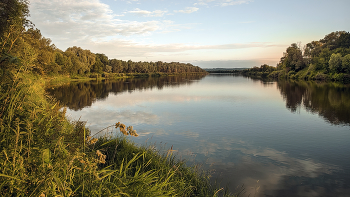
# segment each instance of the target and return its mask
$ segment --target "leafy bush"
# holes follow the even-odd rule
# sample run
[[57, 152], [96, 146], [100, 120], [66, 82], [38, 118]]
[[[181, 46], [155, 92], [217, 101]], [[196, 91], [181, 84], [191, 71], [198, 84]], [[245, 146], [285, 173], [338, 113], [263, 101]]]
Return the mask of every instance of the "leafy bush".
[[315, 76], [315, 80], [317, 80], [324, 81], [328, 79], [328, 75], [321, 73], [317, 73]]

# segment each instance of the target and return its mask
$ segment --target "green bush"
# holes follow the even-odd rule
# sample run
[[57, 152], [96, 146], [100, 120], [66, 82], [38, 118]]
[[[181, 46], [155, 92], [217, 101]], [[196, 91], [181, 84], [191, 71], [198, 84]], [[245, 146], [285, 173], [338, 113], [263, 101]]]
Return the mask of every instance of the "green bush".
[[343, 82], [344, 78], [344, 74], [342, 73], [336, 73], [334, 74], [333, 74], [331, 78], [332, 78], [333, 81]]
[[317, 73], [315, 76], [315, 80], [324, 81], [328, 80], [328, 75], [321, 73]]

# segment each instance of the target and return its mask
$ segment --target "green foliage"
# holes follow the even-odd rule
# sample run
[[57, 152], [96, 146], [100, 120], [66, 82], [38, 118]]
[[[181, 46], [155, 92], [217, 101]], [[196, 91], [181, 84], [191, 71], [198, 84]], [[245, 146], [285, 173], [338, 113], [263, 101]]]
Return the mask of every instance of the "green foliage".
[[343, 82], [344, 78], [344, 73], [336, 73], [332, 75], [332, 80], [334, 81]]
[[102, 73], [103, 71], [104, 65], [98, 57], [96, 55], [96, 60], [94, 64], [93, 63], [91, 71], [95, 73]]
[[90, 71], [96, 60], [96, 57], [94, 53], [93, 53], [89, 50], [85, 50], [79, 47], [74, 46], [69, 48], [65, 51], [65, 55], [66, 55], [70, 58], [73, 65], [73, 67], [71, 71], [71, 74], [84, 74], [90, 72]]
[[350, 73], [350, 54], [349, 54], [345, 56], [344, 56], [342, 60], [342, 69], [345, 71], [343, 72]]
[[29, 16], [28, 1], [26, 0], [3, 0], [0, 4], [0, 39], [1, 53], [10, 53], [14, 45], [25, 29], [32, 26], [31, 22], [26, 18]]
[[316, 74], [314, 78], [315, 80], [324, 81], [328, 80], [329, 79], [328, 75], [327, 75], [323, 73], [320, 72]]
[[111, 72], [111, 68], [110, 70], [108, 65], [109, 63], [108, 57], [106, 55], [97, 53], [96, 55], [95, 53], [95, 60], [96, 58], [94, 65], [93, 63], [91, 71], [96, 73], [100, 73], [100, 74], [104, 72]]
[[284, 56], [281, 59], [279, 65], [280, 68], [287, 68], [291, 70], [296, 71], [303, 69], [305, 67], [305, 63], [303, 58], [301, 49], [300, 49], [296, 43], [294, 43], [289, 47], [287, 49], [285, 54], [284, 52]]
[[311, 59], [311, 63], [315, 65], [316, 70], [325, 70], [326, 72], [330, 71], [339, 73], [344, 71], [336, 64], [329, 65], [332, 54], [336, 54], [340, 53], [342, 57], [350, 53], [350, 47], [348, 43], [350, 43], [350, 33], [343, 31], [332, 32], [319, 41], [314, 41], [305, 45], [304, 56]]
[[337, 73], [339, 73], [341, 71], [342, 67], [342, 57], [340, 53], [336, 53], [338, 54], [332, 54], [329, 61], [329, 69], [334, 72]]
[[324, 45], [321, 47], [325, 48], [329, 48], [331, 50], [335, 50], [333, 49], [344, 47], [346, 48], [350, 46], [349, 44], [350, 34], [344, 31], [335, 31], [337, 32], [333, 32], [327, 35], [322, 39], [319, 41]]
[[[269, 76], [273, 78], [277, 78], [278, 76], [278, 74], [276, 72], [276, 67], [270, 66], [266, 64], [265, 64], [258, 67], [254, 67], [250, 69], [243, 70], [242, 73], [243, 75], [252, 76], [261, 77], [265, 77]], [[275, 74], [270, 74], [273, 72]]]
[[109, 64], [112, 68], [112, 72], [114, 73], [118, 73], [122, 72], [123, 68], [122, 67], [122, 60], [111, 59], [110, 61], [109, 59]]
[[[278, 72], [272, 70], [268, 70], [268, 77], [277, 78], [306, 79], [304, 80], [327, 80], [329, 79], [342, 82], [347, 84], [347, 75], [341, 75], [341, 73], [350, 73], [350, 32], [338, 31], [337, 32], [333, 32], [327, 35], [322, 39], [318, 41], [313, 41], [305, 45], [303, 53], [299, 46], [294, 43], [286, 49], [286, 51], [277, 66]], [[253, 76], [266, 76], [262, 73], [263, 68], [254, 67], [248, 71], [242, 73]]]

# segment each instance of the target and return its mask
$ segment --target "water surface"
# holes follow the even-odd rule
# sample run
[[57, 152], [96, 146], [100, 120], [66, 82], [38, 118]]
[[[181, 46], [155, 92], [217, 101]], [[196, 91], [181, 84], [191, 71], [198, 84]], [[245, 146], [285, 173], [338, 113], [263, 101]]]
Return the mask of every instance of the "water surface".
[[246, 196], [350, 196], [350, 125], [350, 86], [331, 84], [321, 84], [313, 82], [294, 82], [290, 81], [266, 82], [241, 76], [220, 74], [204, 76], [184, 76], [138, 79], [126, 79], [114, 81], [74, 83], [68, 85], [48, 89], [59, 101], [68, 107], [68, 114], [73, 119], [79, 119], [88, 121], [87, 125], [93, 133], [119, 121], [127, 125], [133, 125], [140, 137], [131, 139], [140, 144], [155, 143], [167, 149], [173, 146], [174, 153], [180, 158], [184, 158], [190, 163], [200, 163], [205, 170], [210, 170], [213, 180], [219, 180], [223, 186], [227, 185], [232, 192], [244, 185]]

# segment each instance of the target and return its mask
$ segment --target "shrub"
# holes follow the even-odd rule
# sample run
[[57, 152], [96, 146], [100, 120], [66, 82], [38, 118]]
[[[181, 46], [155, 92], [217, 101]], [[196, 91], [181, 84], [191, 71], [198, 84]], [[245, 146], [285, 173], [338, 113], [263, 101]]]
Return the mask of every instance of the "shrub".
[[328, 79], [328, 75], [321, 73], [317, 73], [315, 76], [315, 80], [324, 81]]
[[336, 73], [332, 75], [332, 80], [336, 81], [343, 82], [344, 78], [344, 74], [342, 73]]
[[344, 56], [342, 60], [342, 67], [344, 71], [344, 72], [349, 73], [350, 73], [350, 54], [349, 54], [345, 56]]

